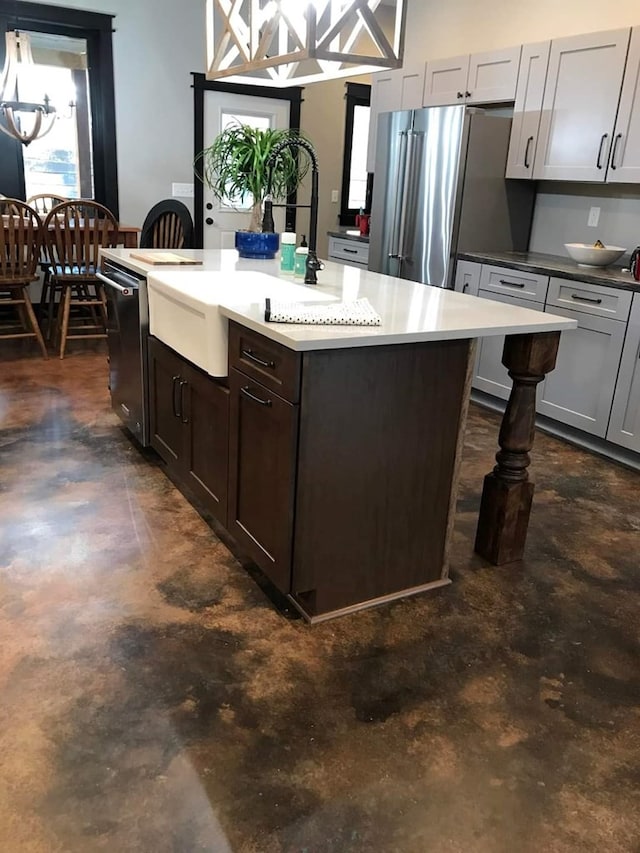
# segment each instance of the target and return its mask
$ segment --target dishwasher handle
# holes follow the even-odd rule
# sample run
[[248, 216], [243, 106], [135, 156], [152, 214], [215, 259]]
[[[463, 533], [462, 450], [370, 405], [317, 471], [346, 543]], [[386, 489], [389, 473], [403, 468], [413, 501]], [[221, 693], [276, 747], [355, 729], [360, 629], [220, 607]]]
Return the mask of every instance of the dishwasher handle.
[[105, 285], [117, 291], [120, 295], [128, 297], [137, 295], [136, 294], [137, 289], [131, 286], [123, 285], [110, 278], [109, 278], [102, 273], [97, 273], [97, 278]]

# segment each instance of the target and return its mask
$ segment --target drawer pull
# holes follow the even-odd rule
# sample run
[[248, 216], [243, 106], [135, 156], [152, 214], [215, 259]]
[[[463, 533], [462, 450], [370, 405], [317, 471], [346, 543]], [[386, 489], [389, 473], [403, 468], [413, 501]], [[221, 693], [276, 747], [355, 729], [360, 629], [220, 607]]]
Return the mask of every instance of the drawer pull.
[[354, 254], [358, 254], [358, 252], [356, 249], [352, 249], [344, 247], [343, 246], [343, 250], [345, 253]]
[[241, 352], [242, 356], [259, 365], [270, 369], [274, 369], [276, 365], [274, 361], [268, 361], [263, 359], [258, 356], [250, 349], [243, 349]]
[[240, 390], [243, 395], [255, 402], [263, 406], [272, 407], [272, 400], [270, 399], [264, 400], [257, 396], [251, 393], [249, 389], [250, 386], [243, 386]]
[[526, 284], [522, 283], [513, 282], [506, 280], [501, 279], [500, 278], [499, 283], [503, 285], [508, 286], [520, 288], [524, 288]]
[[593, 298], [581, 296], [575, 293], [571, 295], [571, 298], [577, 301], [593, 304], [597, 304], [598, 305], [602, 303], [602, 298]]

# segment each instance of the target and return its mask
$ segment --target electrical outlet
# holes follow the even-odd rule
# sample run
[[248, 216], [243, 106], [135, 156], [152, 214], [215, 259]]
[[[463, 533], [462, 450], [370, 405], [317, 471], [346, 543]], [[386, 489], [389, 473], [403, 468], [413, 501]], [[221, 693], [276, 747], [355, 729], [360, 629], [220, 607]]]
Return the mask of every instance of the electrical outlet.
[[331, 202], [334, 203], [338, 203], [339, 199], [339, 190], [335, 189], [331, 191]]
[[172, 182], [172, 197], [193, 198], [194, 196], [194, 183], [180, 183]]
[[595, 206], [590, 208], [588, 219], [588, 226], [593, 227], [597, 227], [599, 220], [601, 208]]

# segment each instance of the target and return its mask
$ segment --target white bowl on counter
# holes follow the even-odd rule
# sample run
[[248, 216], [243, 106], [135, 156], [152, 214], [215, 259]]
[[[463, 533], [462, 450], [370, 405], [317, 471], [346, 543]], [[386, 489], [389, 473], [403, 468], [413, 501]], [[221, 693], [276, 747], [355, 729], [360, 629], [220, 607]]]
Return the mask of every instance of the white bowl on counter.
[[605, 267], [613, 263], [625, 253], [626, 249], [621, 247], [607, 245], [603, 248], [596, 247], [591, 244], [577, 243], [563, 244], [571, 258], [577, 262], [578, 266], [593, 267]]

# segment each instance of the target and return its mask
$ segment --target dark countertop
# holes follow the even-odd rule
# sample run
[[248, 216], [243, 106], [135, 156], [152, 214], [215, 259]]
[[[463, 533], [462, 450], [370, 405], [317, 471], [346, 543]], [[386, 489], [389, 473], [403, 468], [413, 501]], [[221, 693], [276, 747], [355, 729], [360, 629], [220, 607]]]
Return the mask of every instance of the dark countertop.
[[566, 257], [532, 252], [467, 252], [458, 254], [458, 259], [507, 267], [524, 271], [544, 274], [572, 280], [613, 287], [624, 287], [635, 292], [640, 292], [640, 282], [635, 281], [628, 270], [620, 266], [613, 266], [604, 268], [580, 267], [572, 260]]
[[357, 229], [350, 230], [334, 231], [328, 231], [327, 236], [369, 244], [369, 236], [362, 236]]

